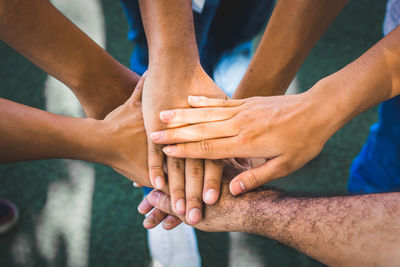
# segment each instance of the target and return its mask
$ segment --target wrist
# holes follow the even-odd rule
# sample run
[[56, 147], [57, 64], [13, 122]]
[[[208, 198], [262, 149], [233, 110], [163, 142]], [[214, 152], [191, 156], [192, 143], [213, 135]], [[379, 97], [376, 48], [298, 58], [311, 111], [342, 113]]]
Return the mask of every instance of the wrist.
[[162, 72], [168, 72], [171, 78], [171, 73], [180, 72], [187, 72], [196, 68], [200, 65], [200, 61], [197, 49], [197, 47], [193, 48], [185, 48], [178, 44], [173, 45], [164, 45], [159, 46], [151, 51], [149, 55], [149, 70], [156, 69]]
[[344, 87], [345, 83], [340, 84], [334, 76], [329, 76], [317, 82], [314, 86], [304, 93], [305, 101], [309, 102], [313, 109], [312, 113], [316, 114], [315, 119], [321, 129], [324, 129], [324, 134], [325, 142], [335, 133], [356, 115], [357, 106], [352, 96], [345, 92], [349, 89]]
[[262, 229], [265, 228], [265, 225], [268, 225], [271, 218], [273, 202], [279, 198], [279, 192], [271, 190], [256, 190], [258, 191], [249, 192], [245, 194], [235, 197], [235, 204], [231, 213], [235, 216], [233, 220], [229, 220], [233, 223], [229, 227], [229, 231], [249, 233], [252, 234], [260, 234]]
[[110, 112], [125, 102], [131, 95], [140, 77], [140, 76], [115, 61], [108, 62], [107, 68], [105, 63], [101, 63], [97, 64], [97, 67], [87, 69], [87, 71], [82, 71], [78, 81], [73, 91], [77, 96], [84, 110], [87, 117], [98, 119], [102, 119]]
[[93, 162], [104, 164], [106, 163], [105, 143], [107, 143], [107, 139], [104, 133], [104, 124], [102, 120], [97, 120], [90, 118], [83, 118], [79, 120], [83, 121], [77, 130], [77, 135], [74, 139], [76, 140], [76, 147], [73, 152], [76, 154], [73, 158]]

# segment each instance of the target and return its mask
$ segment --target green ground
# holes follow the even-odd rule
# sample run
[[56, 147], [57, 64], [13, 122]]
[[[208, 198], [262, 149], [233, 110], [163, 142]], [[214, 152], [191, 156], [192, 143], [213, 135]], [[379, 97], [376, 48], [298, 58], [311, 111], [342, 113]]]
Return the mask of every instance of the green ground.
[[[51, 189], [56, 185], [65, 185], [72, 193], [77, 188], [70, 180], [67, 167], [69, 162], [61, 160], [51, 160], [4, 165], [0, 166], [0, 197], [12, 200], [20, 207], [21, 219], [17, 228], [0, 238], [0, 266], [75, 266], [74, 262], [68, 262], [69, 249], [67, 240], [71, 233], [63, 227], [57, 235], [47, 250], [53, 253], [43, 252], [43, 240], [39, 238], [39, 230], [44, 218], [51, 220], [57, 216], [44, 216], [45, 205], [49, 198]], [[114, 172], [110, 168], [94, 164], [87, 165], [95, 171], [94, 189], [89, 227], [86, 233], [88, 241], [88, 251], [81, 251], [81, 257], [86, 258], [89, 266], [148, 266], [149, 256], [146, 241], [146, 232], [141, 226], [142, 217], [136, 213], [136, 207], [141, 198], [141, 192], [132, 190], [131, 183]], [[303, 66], [298, 76], [300, 88], [306, 90], [321, 78], [339, 69], [359, 56], [381, 38], [381, 26], [383, 21], [385, 0], [352, 0], [314, 49]], [[320, 156], [299, 171], [272, 184], [292, 192], [317, 192], [322, 194], [345, 193], [349, 167], [352, 160], [360, 149], [367, 136], [369, 126], [378, 119], [375, 107], [354, 120], [331, 138]], [[230, 236], [226, 233], [208, 233], [198, 232], [199, 245], [204, 266], [242, 266], [256, 254], [261, 259], [264, 266], [320, 266], [321, 264], [294, 250], [271, 240], [255, 236], [246, 236], [242, 245], [250, 251], [250, 255], [239, 252], [239, 261], [229, 263]], [[28, 105], [44, 109], [45, 101], [42, 89], [47, 75], [0, 41], [0, 96]], [[102, 0], [107, 30], [107, 50], [118, 60], [127, 66], [132, 46], [126, 39], [127, 24], [117, 0]], [[71, 213], [63, 213], [62, 222], [73, 222], [73, 208]], [[60, 210], [66, 209], [72, 204], [66, 201]], [[45, 228], [45, 233], [49, 233], [52, 229]]]

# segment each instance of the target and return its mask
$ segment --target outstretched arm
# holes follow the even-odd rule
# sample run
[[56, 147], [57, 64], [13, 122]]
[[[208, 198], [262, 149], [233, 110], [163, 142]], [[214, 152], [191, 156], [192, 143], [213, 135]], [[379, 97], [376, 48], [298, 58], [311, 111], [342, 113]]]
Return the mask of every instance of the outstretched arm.
[[[157, 188], [164, 185], [166, 181], [163, 170], [163, 162], [164, 156], [161, 145], [154, 144], [150, 135], [152, 131], [162, 129], [166, 126], [159, 121], [159, 112], [166, 109], [187, 107], [186, 98], [189, 94], [201, 94], [221, 98], [227, 97], [214, 83], [201, 67], [199, 58], [194, 29], [191, 0], [140, 0], [139, 3], [149, 49], [149, 68], [146, 79], [143, 97], [143, 113], [146, 130], [148, 134], [149, 156], [149, 172], [153, 186]], [[188, 220], [195, 223], [201, 220], [202, 200], [210, 204], [215, 203], [218, 199], [222, 169], [220, 161], [204, 161], [200, 159], [180, 159], [168, 156], [167, 160], [168, 172], [168, 180], [174, 209], [182, 215], [186, 212]]]
[[47, 0], [0, 0], [0, 38], [45, 71], [66, 84], [78, 98], [82, 105], [86, 114], [90, 117], [103, 118], [111, 111], [126, 101], [140, 77], [122, 65], [115, 60], [63, 15]]
[[348, 0], [323, 1], [319, 0], [301, 0], [297, 1], [285, 0], [279, 0], [275, 7], [262, 39], [250, 64], [245, 74], [234, 95], [234, 98], [245, 98], [255, 96], [268, 96], [284, 94], [289, 85], [306, 57], [312, 48], [339, 13], [346, 4]]
[[[393, 193], [353, 196], [312, 198], [283, 196], [278, 192], [270, 190], [250, 192], [239, 197], [234, 197], [229, 194], [227, 186], [223, 186], [221, 198], [217, 204], [205, 208], [204, 220], [194, 227], [207, 231], [237, 231], [261, 235], [276, 240], [292, 247], [330, 266], [395, 266], [400, 260], [398, 249], [400, 242], [400, 193]], [[140, 210], [143, 214], [152, 205], [161, 210], [173, 215], [169, 197], [165, 194], [154, 190], [143, 202]], [[168, 225], [163, 226], [169, 229]]]
[[218, 159], [232, 157], [263, 157], [269, 159], [265, 164], [243, 173], [234, 179], [231, 184], [232, 193], [237, 194], [253, 189], [274, 179], [287, 175], [301, 167], [319, 154], [327, 140], [351, 119], [373, 106], [400, 94], [400, 27], [398, 27], [356, 60], [337, 72], [321, 80], [305, 93], [287, 96], [258, 97], [239, 100], [229, 100], [198, 98], [197, 102], [192, 97], [189, 102], [200, 109], [172, 110], [172, 116], [162, 121], [169, 124], [188, 123], [193, 125], [163, 131], [157, 134], [161, 137], [153, 142], [164, 144], [188, 143], [168, 146], [163, 149], [168, 156], [191, 158], [196, 157]]

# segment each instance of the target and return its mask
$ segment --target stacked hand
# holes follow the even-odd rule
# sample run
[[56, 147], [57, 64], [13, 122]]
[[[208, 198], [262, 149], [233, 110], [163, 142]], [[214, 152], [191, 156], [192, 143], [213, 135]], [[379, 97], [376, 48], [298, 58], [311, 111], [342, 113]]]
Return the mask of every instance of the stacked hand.
[[[287, 175], [301, 167], [319, 154], [325, 143], [334, 131], [329, 125], [324, 124], [321, 116], [317, 117], [315, 114], [323, 112], [318, 104], [307, 92], [300, 95], [268, 97], [258, 97], [240, 100], [230, 100], [188, 96], [188, 104], [195, 109], [178, 109], [160, 112], [161, 119], [170, 129], [153, 133], [159, 137], [153, 141], [158, 144], [175, 144], [162, 148], [166, 155], [173, 157], [218, 159], [233, 157], [262, 157], [268, 160], [260, 166], [244, 172], [233, 179], [230, 184], [230, 190], [232, 194], [236, 195], [260, 186], [271, 180]], [[178, 128], [173, 127], [184, 123], [186, 126]]]
[[[158, 138], [157, 134], [149, 134], [152, 132], [165, 129], [165, 125], [160, 120], [159, 114], [163, 110], [174, 108], [184, 108], [189, 107], [186, 100], [188, 95], [193, 94], [201, 94], [211, 97], [226, 98], [225, 94], [216, 85], [203, 70], [200, 65], [175, 68], [175, 72], [167, 71], [164, 68], [150, 67], [144, 84], [143, 97], [143, 114], [146, 131], [148, 135], [148, 152], [149, 174], [153, 187], [160, 189], [164, 187], [166, 183], [166, 179], [163, 168], [164, 156], [161, 145], [157, 144]], [[189, 159], [184, 159], [173, 157], [168, 157], [167, 162], [169, 191], [171, 195], [172, 206], [176, 214], [182, 215], [186, 213], [187, 220], [191, 225], [200, 222], [202, 215], [203, 199], [208, 204], [214, 204], [218, 199], [220, 188], [222, 169], [222, 165], [219, 161], [211, 160], [202, 161], [202, 157], [193, 157]], [[167, 115], [162, 119], [168, 119]]]
[[[252, 204], [251, 200], [256, 196], [249, 193], [239, 198], [232, 196], [229, 192], [228, 186], [230, 179], [247, 168], [248, 163], [242, 164], [233, 164], [234, 160], [224, 160], [224, 167], [223, 178], [221, 188], [221, 193], [218, 202], [213, 205], [206, 205], [204, 209], [204, 217], [202, 221], [195, 225], [196, 228], [205, 231], [243, 231], [243, 228], [250, 232], [251, 226], [246, 224], [251, 221], [248, 216], [252, 214]], [[153, 210], [151, 214], [147, 216], [143, 223], [146, 228], [153, 228], [162, 222], [165, 229], [169, 230], [177, 226], [177, 217], [186, 223], [188, 223], [185, 217], [175, 213], [171, 203], [171, 198], [169, 195], [157, 190], [153, 190], [150, 194], [145, 197], [138, 207], [138, 211], [142, 214], [148, 213]], [[153, 213], [154, 211], [165, 212], [175, 217], [169, 217], [163, 221], [163, 217]], [[272, 198], [277, 196], [277, 192], [269, 191], [264, 195]]]

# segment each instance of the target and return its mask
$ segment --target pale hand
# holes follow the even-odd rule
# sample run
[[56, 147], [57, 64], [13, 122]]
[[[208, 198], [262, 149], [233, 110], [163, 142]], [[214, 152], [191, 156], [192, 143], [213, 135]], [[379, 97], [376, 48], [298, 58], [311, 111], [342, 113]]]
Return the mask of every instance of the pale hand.
[[168, 125], [193, 124], [179, 128], [173, 128], [155, 133], [159, 138], [153, 141], [159, 144], [178, 144], [164, 147], [165, 155], [176, 157], [217, 159], [233, 157], [262, 157], [268, 160], [260, 166], [242, 173], [233, 179], [230, 184], [230, 192], [235, 195], [254, 189], [270, 181], [287, 175], [300, 168], [319, 154], [327, 140], [336, 131], [325, 122], [330, 117], [324, 113], [319, 103], [306, 93], [297, 95], [266, 97], [257, 97], [240, 100], [227, 100], [202, 97], [188, 97], [188, 103], [196, 109], [181, 109], [165, 111], [160, 114], [161, 120]]

